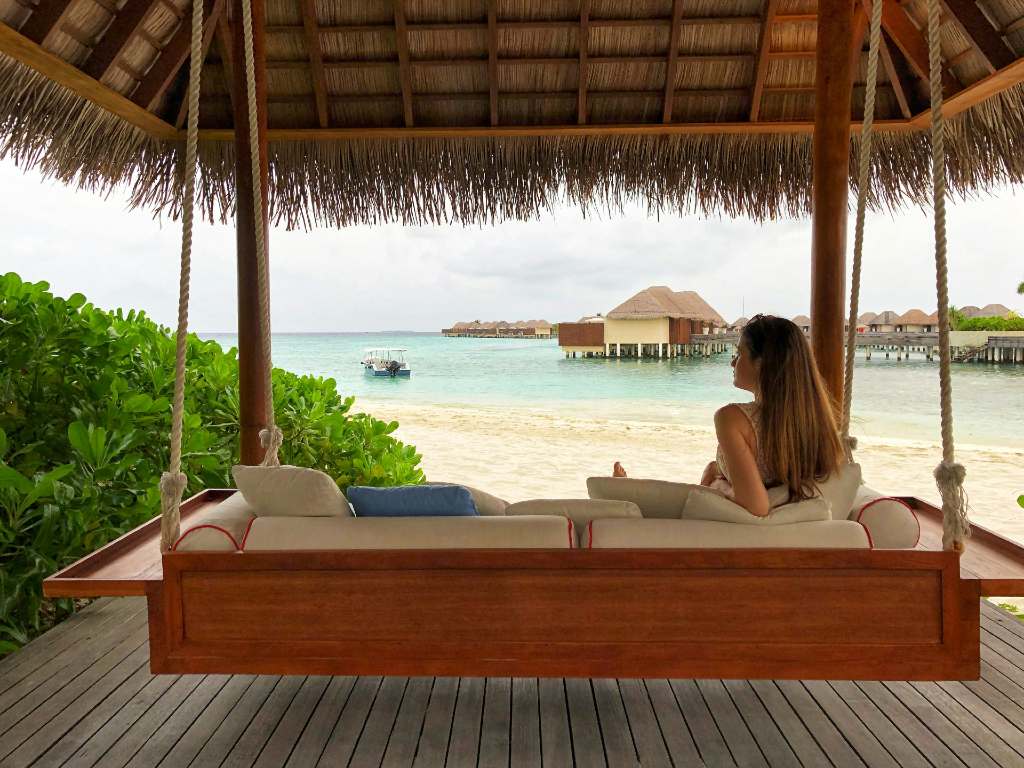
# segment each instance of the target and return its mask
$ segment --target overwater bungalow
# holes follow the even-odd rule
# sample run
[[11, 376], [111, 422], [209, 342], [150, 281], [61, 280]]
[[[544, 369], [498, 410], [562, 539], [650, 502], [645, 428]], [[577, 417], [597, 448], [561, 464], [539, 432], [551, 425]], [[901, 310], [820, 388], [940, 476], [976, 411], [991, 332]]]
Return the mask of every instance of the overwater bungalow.
[[[652, 286], [640, 291], [604, 315], [601, 323], [585, 319], [579, 323], [559, 323], [559, 344], [567, 357], [590, 356], [649, 358], [669, 358], [691, 353], [692, 337], [725, 332], [727, 324], [719, 313], [694, 291], [674, 291], [666, 286]], [[724, 349], [724, 344], [715, 344], [715, 352]], [[709, 345], [702, 343], [702, 350]]]
[[501, 338], [520, 338], [543, 339], [551, 338], [553, 325], [545, 320], [534, 320], [509, 322], [505, 321], [489, 321], [483, 322], [476, 320], [470, 322], [462, 321], [456, 322], [449, 328], [445, 328], [441, 330], [442, 335], [448, 337]]
[[938, 316], [936, 312], [929, 315], [919, 309], [912, 309], [895, 319], [895, 331], [898, 333], [931, 333], [936, 330], [938, 323]]
[[[499, 514], [413, 521], [361, 519], [309, 509], [257, 516], [235, 489], [190, 489], [171, 459], [161, 515], [45, 580], [48, 597], [102, 599], [4, 661], [0, 671], [0, 763], [13, 766], [362, 765], [1017, 765], [1024, 747], [1024, 632], [1016, 619], [980, 598], [1024, 594], [1024, 551], [966, 518], [951, 435], [942, 434], [943, 507], [905, 494], [866, 504], [827, 505], [829, 520], [760, 526], [681, 518], [685, 503], [656, 488], [629, 519], [593, 519], [578, 528], [564, 515]], [[1024, 180], [1024, 27], [1018, 0], [853, 3], [848, 0], [733, 2], [482, 2], [240, 0], [103, 2], [0, 0], [0, 148], [24, 167], [99, 193], [127, 189], [134, 204], [183, 221], [181, 303], [187, 311], [190, 223], [195, 216], [236, 223], [238, 285], [217, 287], [225, 298], [238, 294], [239, 467], [272, 466], [279, 442], [271, 396], [267, 233], [273, 224], [297, 228], [397, 223], [477, 226], [536, 217], [560, 200], [602, 212], [640, 201], [661, 215], [692, 212], [753, 218], [809, 217], [810, 343], [825, 386], [843, 408], [845, 289], [851, 186], [864, 193], [856, 209], [930, 205]], [[672, 351], [671, 329], [710, 328], [655, 291], [628, 317], [588, 325], [656, 321]], [[909, 541], [887, 548], [882, 528], [904, 522]], [[177, 383], [185, 381], [185, 310], [178, 334]], [[940, 246], [936, 274], [946, 283]]]
[[806, 315], [798, 315], [792, 319], [793, 323], [797, 325], [805, 334], [810, 334], [812, 323], [811, 318]]
[[875, 333], [884, 333], [895, 332], [898, 322], [900, 316], [895, 312], [891, 310], [887, 310], [877, 314], [873, 321], [869, 325], [870, 332]]

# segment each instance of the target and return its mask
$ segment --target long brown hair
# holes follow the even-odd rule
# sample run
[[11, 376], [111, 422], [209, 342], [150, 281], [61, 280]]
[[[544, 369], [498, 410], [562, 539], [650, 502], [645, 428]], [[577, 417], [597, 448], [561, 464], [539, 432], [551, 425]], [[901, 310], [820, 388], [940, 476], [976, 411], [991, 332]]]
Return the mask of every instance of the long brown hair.
[[761, 424], [759, 448], [767, 468], [775, 480], [788, 486], [792, 499], [803, 499], [815, 494], [817, 483], [836, 471], [844, 459], [842, 447], [836, 424], [834, 402], [826, 390], [809, 345], [800, 328], [788, 319], [767, 315], [756, 315], [743, 329], [741, 339], [752, 359], [759, 362], [758, 391]]

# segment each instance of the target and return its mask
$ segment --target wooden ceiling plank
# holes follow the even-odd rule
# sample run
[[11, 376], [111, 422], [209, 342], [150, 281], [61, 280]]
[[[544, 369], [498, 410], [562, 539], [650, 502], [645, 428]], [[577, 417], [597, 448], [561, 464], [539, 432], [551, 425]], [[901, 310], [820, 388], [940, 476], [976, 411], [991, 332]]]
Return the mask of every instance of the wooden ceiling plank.
[[893, 88], [902, 116], [908, 120], [912, 115], [916, 104], [909, 68], [901, 52], [889, 43], [887, 35], [883, 32], [880, 42], [879, 53], [889, 80]]
[[749, 116], [749, 121], [753, 123], [758, 122], [770, 54], [771, 40], [771, 27], [775, 20], [778, 7], [778, 0], [766, 0], [763, 18], [759, 35], [757, 59]]
[[301, 0], [301, 11], [306, 43], [309, 55], [311, 76], [318, 122], [320, 128], [329, 128], [329, 114], [325, 70], [323, 64], [323, 56], [319, 32], [315, 0]]
[[143, 109], [117, 92], [89, 77], [72, 65], [28, 39], [0, 21], [0, 51], [58, 84], [156, 138], [171, 139], [177, 138], [178, 132], [169, 124]]
[[[133, 102], [150, 111], [154, 110], [188, 58], [191, 34], [190, 24], [183, 21], [178, 27], [147, 73], [145, 78], [131, 96]], [[204, 18], [209, 18], [215, 0], [204, 0]]]
[[82, 68], [85, 73], [97, 80], [101, 80], [110, 70], [132, 40], [140, 30], [150, 11], [158, 4], [159, 0], [142, 1], [138, 2], [128, 2], [117, 14], [102, 36]]
[[588, 121], [588, 107], [587, 96], [589, 73], [588, 61], [589, 51], [589, 16], [591, 0], [583, 0], [581, 4], [580, 15], [578, 23], [578, 64], [577, 123], [584, 126]]
[[[882, 26], [894, 44], [902, 53], [916, 76], [926, 81], [929, 79], [929, 65], [928, 44], [924, 36], [913, 23], [904, 8], [893, 2], [884, 2], [882, 14]], [[948, 65], [943, 67], [942, 79], [944, 93], [949, 96], [961, 90], [961, 83], [949, 72]]]
[[33, 42], [43, 45], [51, 33], [64, 21], [73, 4], [74, 0], [40, 0], [31, 14], [19, 30], [22, 35]]
[[[202, 43], [202, 59], [204, 63], [215, 36], [218, 23], [221, 17], [225, 15], [226, 0], [215, 0], [209, 17], [205, 18]], [[184, 126], [188, 113], [188, 95], [186, 90], [182, 96], [174, 126], [180, 130]]]
[[940, 0], [942, 7], [953, 21], [963, 32], [982, 59], [989, 72], [993, 73], [1013, 62], [1017, 57], [1007, 45], [999, 32], [973, 0]]
[[1021, 17], [1010, 23], [1002, 30], [1001, 34], [1005, 36], [1024, 28], [1024, 17]]
[[490, 125], [495, 126], [499, 124], [498, 93], [498, 47], [497, 0], [491, 0], [488, 4], [487, 39], [488, 51], [488, 71]]
[[403, 108], [404, 121], [406, 128], [414, 127], [411, 75], [404, 4], [404, 0], [394, 0], [394, 29], [398, 59]]
[[672, 24], [670, 30], [665, 73], [662, 121], [664, 123], [671, 123], [673, 118], [674, 98], [678, 60], [679, 42], [681, 34], [682, 0], [673, 0], [672, 13]]

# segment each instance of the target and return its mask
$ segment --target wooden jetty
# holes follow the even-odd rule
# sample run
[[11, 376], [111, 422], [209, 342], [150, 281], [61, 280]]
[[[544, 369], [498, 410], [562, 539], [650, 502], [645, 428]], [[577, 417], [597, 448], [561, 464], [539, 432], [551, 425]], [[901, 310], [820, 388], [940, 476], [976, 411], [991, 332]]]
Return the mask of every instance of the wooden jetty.
[[1024, 624], [986, 601], [982, 606], [982, 678], [975, 682], [812, 682], [757, 680], [443, 678], [214, 675], [154, 676], [149, 673], [145, 601], [140, 598], [105, 598], [94, 603], [0, 663], [0, 764], [6, 768], [54, 766], [118, 768], [232, 766], [425, 766], [786, 766], [991, 767], [1024, 765]]

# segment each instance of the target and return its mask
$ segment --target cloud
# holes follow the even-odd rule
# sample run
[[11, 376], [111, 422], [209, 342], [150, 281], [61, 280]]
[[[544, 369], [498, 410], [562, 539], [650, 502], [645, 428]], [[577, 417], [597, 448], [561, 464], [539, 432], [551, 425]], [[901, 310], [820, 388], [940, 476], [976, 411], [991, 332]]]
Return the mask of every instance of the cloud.
[[[565, 207], [539, 221], [506, 223], [495, 227], [403, 227], [394, 225], [300, 232], [272, 231], [270, 242], [273, 325], [276, 331], [409, 329], [434, 331], [459, 319], [569, 319], [612, 308], [640, 288], [657, 283], [698, 291], [728, 319], [762, 310], [791, 316], [809, 311], [811, 226], [808, 220], [765, 223], [693, 216], [651, 216], [637, 205], [616, 216], [583, 214]], [[81, 291], [99, 306], [140, 307], [165, 324], [174, 322], [180, 237], [178, 222], [154, 220], [146, 211], [128, 211], [122, 195], [103, 200], [20, 171], [9, 161], [0, 163], [3, 198], [0, 221], [4, 237], [3, 270], [15, 270], [30, 280], [48, 280], [59, 295]], [[1021, 200], [1008, 190], [997, 197], [954, 204], [949, 209], [951, 301], [956, 304], [1002, 303], [1020, 308], [1014, 288], [1024, 277], [1015, 230]], [[866, 310], [919, 308], [935, 309], [932, 228], [929, 212], [914, 210], [868, 216], [861, 307]], [[235, 329], [235, 235], [231, 227], [200, 224], [194, 233], [192, 327], [208, 331]]]

